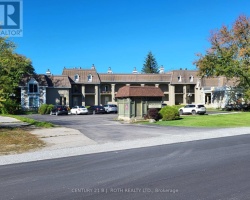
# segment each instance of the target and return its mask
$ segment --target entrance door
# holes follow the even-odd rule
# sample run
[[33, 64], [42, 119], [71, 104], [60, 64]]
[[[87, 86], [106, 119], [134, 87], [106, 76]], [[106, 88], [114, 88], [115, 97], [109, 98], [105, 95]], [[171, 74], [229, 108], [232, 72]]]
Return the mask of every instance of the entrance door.
[[141, 99], [136, 99], [135, 103], [136, 102], [135, 108], [136, 106], [136, 117], [142, 117], [142, 108]]

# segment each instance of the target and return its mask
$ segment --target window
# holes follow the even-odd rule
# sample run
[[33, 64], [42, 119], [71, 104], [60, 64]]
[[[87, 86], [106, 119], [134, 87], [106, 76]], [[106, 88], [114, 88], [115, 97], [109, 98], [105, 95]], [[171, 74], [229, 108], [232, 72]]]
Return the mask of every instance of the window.
[[193, 82], [193, 78], [195, 78], [191, 75], [189, 78], [190, 82]]
[[90, 73], [87, 78], [88, 78], [88, 82], [92, 82], [92, 75]]
[[29, 107], [38, 107], [38, 98], [36, 97], [30, 97], [29, 100]]
[[105, 85], [104, 90], [106, 92], [107, 92], [109, 88], [108, 89], [108, 85]]
[[29, 86], [29, 93], [37, 93], [38, 91], [38, 85], [33, 83], [30, 83]]
[[181, 75], [179, 75], [178, 78], [178, 82], [181, 82]]
[[79, 80], [79, 75], [77, 73], [74, 77], [75, 82], [78, 82]]

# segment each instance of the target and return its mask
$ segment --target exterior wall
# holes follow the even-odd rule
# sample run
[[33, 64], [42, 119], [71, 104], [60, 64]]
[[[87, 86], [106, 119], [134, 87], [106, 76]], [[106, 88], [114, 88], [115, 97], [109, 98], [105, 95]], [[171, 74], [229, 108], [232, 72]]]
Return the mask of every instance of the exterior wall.
[[170, 84], [169, 85], [169, 103], [167, 104], [171, 105], [175, 105], [175, 86]]
[[132, 97], [130, 98], [120, 98], [117, 100], [118, 110], [118, 119], [123, 120], [129, 120], [135, 118], [140, 119], [144, 117], [144, 115], [147, 115], [147, 112], [150, 105], [153, 108], [161, 108], [162, 97], [153, 97], [149, 98], [139, 97]]
[[104, 105], [109, 103], [113, 101], [112, 100], [111, 97], [112, 99], [111, 94], [109, 95], [103, 94], [105, 95], [102, 94], [101, 97], [101, 104]]
[[[58, 105], [62, 103], [64, 105], [70, 105], [71, 101], [70, 103], [69, 99], [70, 101], [69, 96], [70, 92], [69, 89], [65, 89], [51, 88], [47, 88], [46, 99], [47, 99], [46, 103], [49, 104]], [[64, 100], [65, 98], [65, 102]]]
[[[36, 93], [29, 93], [27, 85], [26, 87], [21, 87], [21, 108], [24, 110], [35, 109], [35, 110], [39, 108], [39, 106], [45, 103], [46, 103], [46, 87], [40, 86], [42, 87], [38, 87], [38, 92]], [[30, 101], [33, 99], [34, 105], [32, 106]]]
[[85, 98], [85, 105], [88, 106], [95, 105], [95, 96], [93, 95], [86, 95]]

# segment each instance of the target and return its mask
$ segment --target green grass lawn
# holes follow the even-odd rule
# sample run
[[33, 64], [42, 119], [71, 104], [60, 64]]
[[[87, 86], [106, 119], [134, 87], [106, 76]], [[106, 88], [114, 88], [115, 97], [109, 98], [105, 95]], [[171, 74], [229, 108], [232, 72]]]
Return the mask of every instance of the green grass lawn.
[[181, 120], [165, 121], [159, 121], [154, 124], [166, 126], [174, 126], [195, 127], [250, 127], [250, 112], [243, 112], [245, 113], [229, 114], [209, 115], [195, 115], [181, 116]]
[[33, 125], [37, 127], [50, 128], [55, 126], [52, 123], [48, 122], [43, 122], [37, 121], [33, 119], [28, 118], [23, 116], [13, 115], [1, 115], [7, 117], [11, 117], [19, 120], [23, 122], [30, 123], [28, 124]]

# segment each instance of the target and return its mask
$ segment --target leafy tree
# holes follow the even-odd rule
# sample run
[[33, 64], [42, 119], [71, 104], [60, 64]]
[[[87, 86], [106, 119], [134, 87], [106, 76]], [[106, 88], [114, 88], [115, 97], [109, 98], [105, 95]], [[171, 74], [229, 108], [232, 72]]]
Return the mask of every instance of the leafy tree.
[[199, 70], [199, 75], [211, 77], [216, 76], [225, 76], [229, 79], [236, 78], [238, 82], [238, 86], [243, 86], [247, 91], [250, 87], [250, 18], [244, 15], [240, 15], [236, 20], [231, 27], [223, 26], [218, 30], [212, 31], [209, 40], [211, 47], [207, 50], [205, 55], [200, 54], [196, 55], [200, 58], [194, 62]]
[[[8, 105], [17, 105], [14, 99], [13, 100], [13, 96], [17, 97], [20, 96], [18, 89], [17, 90], [21, 77], [25, 74], [33, 74], [35, 73], [31, 61], [24, 56], [18, 54], [14, 52], [15, 48], [15, 44], [12, 42], [6, 39], [7, 38], [0, 37], [0, 87], [1, 85], [0, 92], [0, 113], [4, 106], [5, 113], [9, 111], [5, 109], [10, 106], [5, 105], [8, 101]], [[12, 108], [11, 108], [11, 110], [16, 110]], [[15, 94], [11, 96], [11, 94]]]
[[158, 65], [156, 60], [153, 55], [151, 51], [150, 50], [147, 56], [143, 65], [142, 72], [145, 73], [159, 73]]

